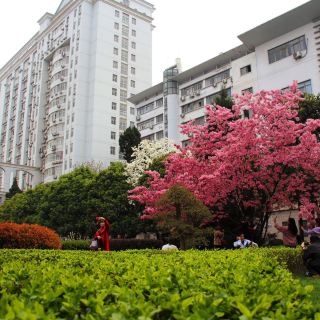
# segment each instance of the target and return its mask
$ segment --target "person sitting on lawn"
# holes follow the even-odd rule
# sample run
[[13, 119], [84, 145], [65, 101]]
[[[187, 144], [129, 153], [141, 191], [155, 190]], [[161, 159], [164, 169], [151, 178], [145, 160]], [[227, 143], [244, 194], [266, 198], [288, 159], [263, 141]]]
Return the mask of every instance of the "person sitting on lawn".
[[320, 238], [316, 236], [312, 235], [310, 238], [310, 245], [307, 245], [304, 249], [303, 256], [303, 260], [308, 272], [307, 271], [307, 276], [320, 275]]
[[235, 243], [234, 241], [234, 248], [239, 249], [241, 249], [249, 247], [253, 244], [252, 243], [250, 240], [246, 239], [245, 240], [244, 234], [240, 234], [237, 238], [238, 239]]

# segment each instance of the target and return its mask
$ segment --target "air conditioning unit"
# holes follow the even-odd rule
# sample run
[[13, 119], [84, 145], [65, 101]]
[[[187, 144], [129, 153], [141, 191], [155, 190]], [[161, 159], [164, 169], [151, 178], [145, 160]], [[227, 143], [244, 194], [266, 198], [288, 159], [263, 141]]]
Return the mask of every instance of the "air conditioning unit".
[[302, 58], [303, 56], [302, 52], [301, 51], [297, 51], [293, 53], [293, 58], [296, 60], [298, 60]]
[[52, 145], [51, 148], [52, 151], [55, 151], [56, 150], [56, 146], [54, 145]]
[[54, 175], [53, 178], [56, 179], [58, 178], [57, 175]]
[[179, 117], [184, 118], [185, 116], [185, 114], [183, 113], [179, 115], [181, 116]]
[[150, 129], [152, 130], [154, 127], [153, 125], [150, 125], [149, 128]]
[[185, 96], [181, 96], [180, 100], [183, 102], [186, 100]]
[[196, 94], [198, 97], [201, 93], [201, 91], [199, 89], [197, 92], [196, 90]]
[[53, 135], [51, 136], [58, 136], [60, 134], [56, 132], [55, 132], [51, 134]]
[[223, 79], [223, 84], [227, 84], [227, 79]]
[[189, 97], [192, 98], [194, 98], [194, 92], [190, 93]]
[[140, 119], [140, 116], [136, 116], [136, 120], [139, 121], [140, 121], [141, 117]]

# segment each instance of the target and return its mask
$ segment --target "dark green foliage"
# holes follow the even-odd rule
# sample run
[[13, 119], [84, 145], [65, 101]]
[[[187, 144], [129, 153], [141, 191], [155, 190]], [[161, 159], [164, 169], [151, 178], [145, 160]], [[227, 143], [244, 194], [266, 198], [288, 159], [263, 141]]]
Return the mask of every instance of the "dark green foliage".
[[232, 109], [233, 103], [233, 102], [232, 98], [228, 96], [228, 92], [227, 92], [226, 88], [222, 88], [219, 95], [215, 98], [214, 103], [222, 107], [229, 108], [227, 109]]
[[71, 233], [75, 234], [77, 238], [92, 237], [97, 228], [95, 216], [103, 216], [109, 219], [111, 223], [111, 235], [116, 237], [119, 233], [122, 236], [133, 237], [138, 233], [145, 231], [153, 231], [152, 224], [139, 220], [140, 207], [134, 205], [127, 199], [128, 191], [133, 187], [127, 183], [123, 163], [113, 163], [110, 167], [98, 173], [85, 166], [79, 167], [70, 173], [63, 176], [57, 181], [52, 183], [39, 185], [35, 188], [24, 193], [17, 194], [12, 198], [6, 201], [0, 208], [0, 220], [5, 221], [11, 221], [19, 223], [35, 223], [50, 227], [58, 232], [60, 236], [67, 236]]
[[132, 148], [138, 146], [141, 141], [141, 137], [140, 133], [136, 127], [130, 127], [125, 130], [123, 134], [120, 135], [119, 140], [120, 151], [123, 155], [124, 159], [128, 162], [132, 162], [132, 155], [133, 151]]
[[181, 250], [194, 247], [197, 245], [207, 245], [207, 237], [211, 235], [214, 232], [209, 228], [203, 228], [202, 225], [213, 217], [207, 207], [188, 190], [184, 187], [178, 184], [176, 184], [168, 189], [168, 191], [161, 196], [157, 204], [158, 209], [160, 213], [156, 217], [155, 219], [161, 231], [168, 234], [170, 238], [179, 241]]
[[320, 95], [306, 94], [304, 94], [304, 98], [305, 100], [300, 102], [299, 105], [300, 106], [299, 111], [299, 115], [300, 121], [304, 123], [309, 119], [320, 119]]
[[22, 193], [21, 189], [19, 187], [17, 182], [17, 178], [15, 177], [13, 181], [13, 183], [7, 194], [6, 192], [6, 199], [9, 199], [13, 197], [14, 195], [18, 193]]

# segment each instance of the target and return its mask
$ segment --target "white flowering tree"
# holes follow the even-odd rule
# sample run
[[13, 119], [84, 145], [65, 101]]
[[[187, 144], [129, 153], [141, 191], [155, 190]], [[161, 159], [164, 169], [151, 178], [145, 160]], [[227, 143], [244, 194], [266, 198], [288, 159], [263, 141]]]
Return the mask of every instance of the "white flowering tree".
[[134, 186], [138, 184], [140, 178], [149, 167], [155, 159], [162, 157], [169, 154], [173, 152], [177, 152], [177, 148], [175, 146], [173, 142], [167, 139], [162, 139], [156, 141], [144, 140], [136, 147], [133, 148], [133, 152], [132, 157], [134, 159], [131, 163], [127, 164], [126, 171], [128, 178], [128, 182]]

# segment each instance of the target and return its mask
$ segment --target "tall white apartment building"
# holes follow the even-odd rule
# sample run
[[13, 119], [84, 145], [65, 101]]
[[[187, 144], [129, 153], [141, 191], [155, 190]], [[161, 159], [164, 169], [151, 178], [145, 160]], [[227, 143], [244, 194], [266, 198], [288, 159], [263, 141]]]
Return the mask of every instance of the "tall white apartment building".
[[[46, 13], [39, 21], [40, 29], [30, 40], [0, 71], [0, 133], [1, 137], [0, 162], [39, 168], [44, 182], [52, 181], [81, 163], [93, 161], [100, 162], [106, 165], [119, 159], [118, 137], [120, 133], [135, 122], [135, 111], [132, 105], [126, 101], [128, 97], [149, 87], [152, 82], [152, 21], [153, 5], [143, 0], [63, 0], [55, 14]], [[27, 170], [19, 173], [19, 183], [22, 188], [35, 184]], [[10, 186], [16, 170], [7, 171], [2, 176], [1, 186], [6, 191]]]
[[245, 91], [256, 92], [263, 89], [283, 89], [292, 84], [294, 80], [298, 81], [300, 90], [311, 93], [320, 93], [320, 0], [312, 0], [239, 36], [243, 44], [217, 56], [186, 71], [180, 72], [180, 62], [164, 71], [163, 82], [147, 89], [130, 98], [129, 101], [135, 104], [137, 127], [144, 139], [156, 140], [167, 137], [183, 145], [188, 145], [188, 138], [180, 133], [180, 125], [194, 119], [195, 123], [202, 124], [205, 120], [205, 105], [211, 104], [216, 96], [220, 94], [222, 87], [226, 88], [229, 94], [238, 93], [240, 94]]

